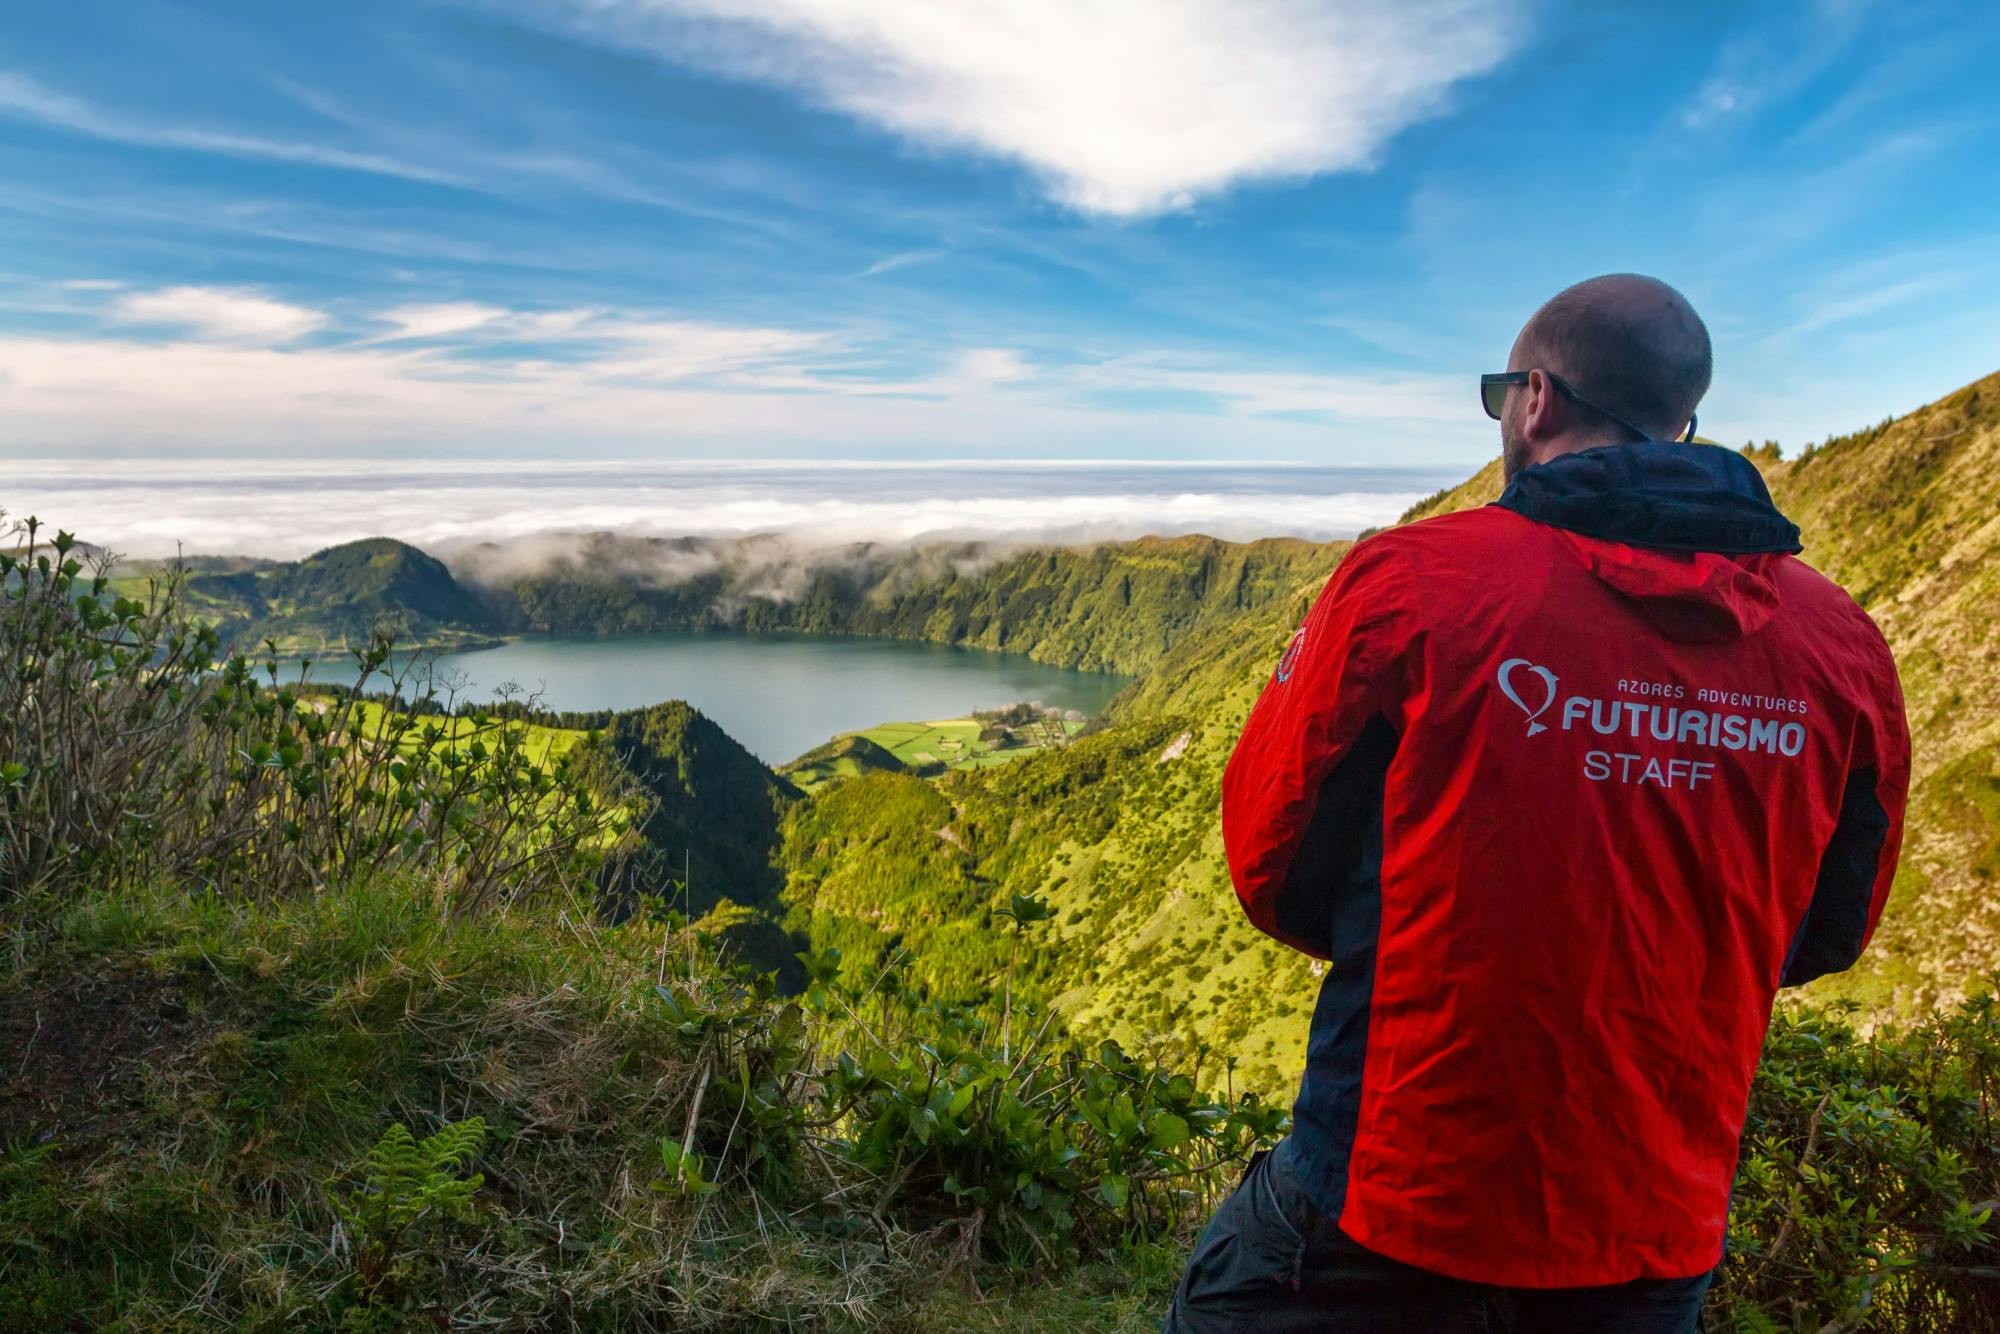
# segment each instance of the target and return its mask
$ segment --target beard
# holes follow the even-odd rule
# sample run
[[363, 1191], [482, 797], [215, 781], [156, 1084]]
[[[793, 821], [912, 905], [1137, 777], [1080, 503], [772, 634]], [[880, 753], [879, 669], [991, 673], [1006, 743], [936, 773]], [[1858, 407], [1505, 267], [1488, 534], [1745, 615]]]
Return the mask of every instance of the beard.
[[1511, 483], [1515, 476], [1530, 463], [1526, 443], [1515, 430], [1510, 429], [1510, 424], [1504, 417], [1501, 423], [1503, 483]]

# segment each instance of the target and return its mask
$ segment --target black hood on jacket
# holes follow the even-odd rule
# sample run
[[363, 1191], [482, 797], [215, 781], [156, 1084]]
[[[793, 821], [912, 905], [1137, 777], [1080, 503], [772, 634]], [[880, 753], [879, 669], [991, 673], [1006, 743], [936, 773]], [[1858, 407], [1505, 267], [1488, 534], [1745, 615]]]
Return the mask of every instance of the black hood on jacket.
[[1599, 447], [1564, 455], [1518, 472], [1496, 503], [1535, 521], [1588, 536], [1649, 548], [1734, 554], [1801, 551], [1799, 528], [1776, 508], [1757, 468], [1739, 453], [1716, 445], [1645, 441]]

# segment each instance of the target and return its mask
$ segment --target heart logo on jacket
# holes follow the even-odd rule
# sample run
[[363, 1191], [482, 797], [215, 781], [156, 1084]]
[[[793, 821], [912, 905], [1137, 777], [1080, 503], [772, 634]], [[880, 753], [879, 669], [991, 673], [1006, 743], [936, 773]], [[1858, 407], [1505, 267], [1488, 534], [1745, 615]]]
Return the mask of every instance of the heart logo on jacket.
[[[1558, 690], [1558, 678], [1552, 671], [1522, 658], [1511, 658], [1500, 664], [1497, 680], [1500, 690], [1514, 705], [1522, 710], [1527, 720], [1527, 735], [1532, 737], [1548, 728], [1535, 720], [1554, 703]], [[1531, 706], [1516, 689], [1511, 679], [1516, 669], [1525, 669], [1530, 676], [1539, 677], [1545, 690], [1540, 705]]]

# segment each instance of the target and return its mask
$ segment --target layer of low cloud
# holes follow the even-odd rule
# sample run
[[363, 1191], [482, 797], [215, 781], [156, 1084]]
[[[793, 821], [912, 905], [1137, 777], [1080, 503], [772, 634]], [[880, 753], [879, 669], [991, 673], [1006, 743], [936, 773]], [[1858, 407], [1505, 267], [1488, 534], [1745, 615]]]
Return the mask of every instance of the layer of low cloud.
[[[32, 514], [127, 555], [198, 553], [296, 557], [338, 542], [387, 534], [456, 560], [477, 542], [508, 543], [508, 552], [464, 557], [496, 576], [573, 551], [576, 533], [722, 538], [773, 535], [785, 549], [818, 550], [856, 543], [925, 544], [941, 542], [1072, 543], [1191, 533], [1244, 540], [1283, 535], [1329, 540], [1385, 523], [1456, 473], [1196, 465], [977, 463], [851, 465], [690, 463], [454, 464], [376, 461], [361, 469], [311, 463], [101, 462], [67, 459], [13, 465], [4, 504], [17, 519]], [[662, 581], [675, 582], [704, 572], [711, 558], [696, 551], [647, 553]]]
[[666, 58], [784, 87], [925, 148], [970, 151], [1025, 164], [1057, 201], [1086, 213], [1130, 217], [1174, 210], [1240, 183], [1369, 168], [1394, 134], [1444, 108], [1455, 85], [1496, 68], [1527, 35], [1517, 0], [1112, 0], [1084, 5], [1065, 0], [929, 0], [579, 0], [573, 7], [590, 27]]

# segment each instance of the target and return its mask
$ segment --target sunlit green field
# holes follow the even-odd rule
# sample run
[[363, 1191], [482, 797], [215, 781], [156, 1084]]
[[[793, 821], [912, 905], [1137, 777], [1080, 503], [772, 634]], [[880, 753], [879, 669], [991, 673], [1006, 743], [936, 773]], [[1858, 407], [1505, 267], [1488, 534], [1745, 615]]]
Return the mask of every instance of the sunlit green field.
[[[531, 763], [544, 764], [566, 752], [585, 738], [586, 733], [579, 730], [508, 720], [504, 725], [511, 732], [522, 734], [524, 755]], [[433, 725], [448, 737], [470, 737], [480, 728], [472, 719], [447, 715], [413, 714], [419, 731]], [[365, 729], [371, 734], [380, 732], [386, 708], [381, 702], [364, 700], [357, 703], [357, 709]]]
[[854, 737], [881, 748], [904, 768], [922, 773], [998, 766], [1056, 746], [1078, 733], [1085, 724], [1050, 720], [1015, 729], [1012, 744], [1002, 745], [980, 738], [986, 724], [975, 718], [893, 722], [834, 738], [834, 742], [785, 768], [787, 778], [809, 793], [837, 780], [892, 766], [870, 762], [867, 756], [839, 744]]

